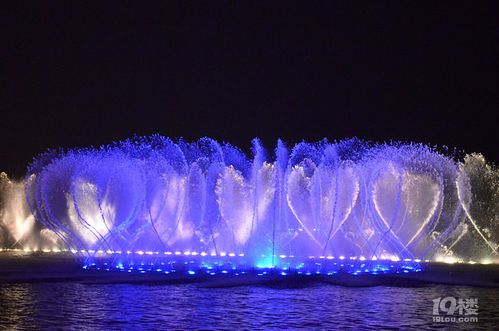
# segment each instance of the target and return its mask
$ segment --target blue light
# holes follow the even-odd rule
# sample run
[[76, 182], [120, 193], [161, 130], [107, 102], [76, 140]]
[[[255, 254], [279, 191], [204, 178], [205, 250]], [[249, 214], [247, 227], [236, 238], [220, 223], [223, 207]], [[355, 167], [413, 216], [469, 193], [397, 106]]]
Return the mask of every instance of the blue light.
[[[334, 258], [307, 258], [306, 262], [299, 258], [291, 257], [286, 256], [286, 262], [277, 264], [275, 267], [265, 268], [255, 268], [248, 263], [245, 257], [234, 256], [228, 255], [224, 258], [216, 257], [211, 258], [198, 255], [191, 255], [189, 262], [189, 269], [182, 267], [181, 270], [189, 276], [193, 276], [199, 274], [209, 275], [213, 276], [218, 273], [225, 275], [231, 275], [234, 277], [249, 272], [259, 277], [275, 273], [281, 276], [298, 275], [310, 276], [313, 275], [327, 275], [332, 277], [339, 272], [356, 276], [362, 273], [375, 275], [389, 273], [404, 273], [421, 271], [420, 265], [410, 261], [401, 261], [394, 264], [393, 261], [377, 260], [373, 263], [347, 257], [345, 257], [353, 262], [337, 264]], [[175, 272], [175, 261], [171, 261], [169, 256], [164, 256], [158, 262], [158, 257], [136, 262], [142, 266], [137, 269], [141, 274], [149, 272], [161, 273], [165, 275]], [[112, 271], [113, 270], [130, 272], [134, 270], [134, 261], [113, 262], [114, 266], [112, 269], [108, 267], [110, 263], [99, 259], [100, 263], [86, 264], [83, 267], [87, 269]], [[158, 267], [168, 265], [168, 271], [163, 267]], [[370, 266], [373, 268], [360, 268], [363, 266]], [[179, 261], [183, 267], [185, 261]], [[219, 270], [215, 272], [215, 267]]]
[[263, 269], [271, 268], [275, 265], [273, 265], [272, 256], [268, 255], [264, 255], [261, 259], [256, 262], [255, 266], [258, 268]]
[[[471, 186], [455, 180], [461, 175], [461, 163], [423, 144], [397, 143], [376, 144], [355, 139], [315, 143], [302, 142], [289, 149], [282, 141], [267, 151], [257, 139], [253, 141], [253, 155], [247, 155], [235, 146], [205, 137], [196, 142], [176, 141], [158, 135], [139, 137], [96, 148], [76, 149], [41, 155], [30, 167], [23, 183], [28, 206], [40, 225], [48, 223], [59, 238], [68, 238], [68, 247], [75, 256], [81, 257], [84, 270], [135, 271], [132, 265], [140, 265], [139, 271], [162, 272], [166, 269], [184, 274], [187, 270], [204, 275], [213, 270], [226, 274], [259, 273], [263, 275], [320, 274], [398, 273], [419, 272], [422, 255], [435, 257], [458, 225], [451, 217], [456, 211], [442, 202], [449, 197], [462, 205], [461, 196], [472, 196]], [[354, 232], [358, 244], [351, 247], [330, 232], [338, 224], [337, 233], [356, 228], [369, 229], [375, 239], [366, 239]], [[448, 224], [435, 239], [432, 224]], [[412, 209], [422, 211], [431, 221], [426, 225]], [[333, 190], [343, 203], [330, 203]], [[412, 238], [417, 238], [410, 246], [404, 245]], [[151, 229], [155, 221], [161, 229]], [[55, 251], [64, 247], [52, 247], [48, 251]], [[484, 247], [492, 246], [485, 238]], [[441, 207], [428, 210], [428, 205]], [[390, 217], [390, 226], [384, 221]], [[403, 195], [403, 199], [390, 199]], [[78, 231], [83, 226], [87, 232]]]
[[[333, 277], [339, 271], [356, 276], [362, 273], [372, 273], [372, 275], [390, 272], [399, 273], [418, 272], [422, 269], [416, 264], [410, 261], [402, 261], [395, 264], [391, 261], [377, 260], [372, 270], [360, 267], [366, 266], [366, 262], [353, 262], [346, 264], [343, 263], [339, 265], [333, 262], [334, 258], [329, 258], [327, 264], [325, 259], [319, 262], [318, 258], [309, 258], [306, 264], [298, 259], [295, 263], [294, 258], [286, 258], [288, 262], [268, 268], [261, 268], [262, 271], [257, 274], [257, 276], [264, 276], [275, 270], [280, 270], [278, 274], [282, 276], [287, 276], [291, 274], [301, 275], [304, 273], [309, 276], [313, 274], [319, 275], [326, 274]], [[186, 273], [191, 276], [200, 273], [214, 276], [217, 272], [212, 272], [213, 268], [212, 264], [218, 267], [229, 268], [219, 271], [223, 275], [231, 274], [231, 271], [242, 270], [237, 272], [232, 272], [232, 276], [236, 276], [246, 273], [245, 269], [251, 271], [251, 266], [246, 265], [244, 259], [239, 260], [221, 260], [218, 258], [214, 261], [210, 261], [200, 256], [200, 261], [193, 259], [189, 261], [190, 268]], [[163, 268], [154, 268], [153, 266], [165, 265], [165, 262], [160, 262], [155, 259], [153, 262], [149, 261], [142, 261], [139, 265], [149, 265], [153, 267], [149, 268], [138, 267], [140, 273], [151, 272], [163, 273]], [[115, 268], [120, 271], [124, 271], [125, 267], [131, 269], [127, 272], [134, 269], [132, 261], [125, 264], [121, 262], [117, 263]], [[94, 264], [93, 269], [98, 270], [102, 269], [109, 271], [108, 262], [102, 262], [103, 269], [98, 264]], [[172, 266], [176, 262], [167, 260], [167, 265]], [[227, 255], [234, 259], [238, 257], [234, 255], [235, 256]], [[354, 257], [349, 260], [356, 261]], [[172, 268], [170, 272], [176, 272]], [[168, 274], [168, 271], [163, 274]]]

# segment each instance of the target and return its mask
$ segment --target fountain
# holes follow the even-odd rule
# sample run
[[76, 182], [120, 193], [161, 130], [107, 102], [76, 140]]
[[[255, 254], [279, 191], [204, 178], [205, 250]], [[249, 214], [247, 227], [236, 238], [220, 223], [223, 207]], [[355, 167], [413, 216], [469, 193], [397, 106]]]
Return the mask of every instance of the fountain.
[[185, 273], [189, 275], [227, 273], [239, 275], [254, 269], [260, 276], [277, 269], [280, 274], [350, 274], [405, 273], [421, 270], [424, 261], [443, 261], [480, 262], [497, 261], [499, 200], [498, 172], [478, 154], [467, 155], [461, 163], [426, 145], [395, 143], [375, 144], [352, 139], [335, 142], [299, 143], [290, 149], [279, 139], [274, 153], [268, 153], [257, 138], [252, 141], [252, 159], [235, 146], [205, 138], [195, 142], [173, 141], [158, 134], [124, 141], [101, 147], [47, 152], [37, 157], [31, 164], [23, 181], [15, 183], [2, 174], [2, 218], [0, 237], [3, 247], [33, 250], [68, 250], [80, 259], [84, 269], [133, 272]]

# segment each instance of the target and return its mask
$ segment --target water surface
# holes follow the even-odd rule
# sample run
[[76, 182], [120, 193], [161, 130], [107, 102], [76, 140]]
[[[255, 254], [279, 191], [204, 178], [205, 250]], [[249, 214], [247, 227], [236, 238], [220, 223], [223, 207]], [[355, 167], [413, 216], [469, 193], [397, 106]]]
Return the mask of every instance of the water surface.
[[[0, 284], [0, 329], [17, 330], [27, 329], [32, 330], [62, 329], [77, 330], [151, 330], [180, 329], [191, 330], [206, 329], [247, 330], [290, 329], [306, 329], [377, 330], [386, 328], [392, 330], [454, 329], [473, 330], [491, 330], [498, 324], [499, 302], [499, 289], [436, 285], [408, 288], [383, 286], [362, 288], [344, 287], [321, 284], [298, 288], [247, 286], [226, 288], [203, 288], [195, 284], [168, 285], [122, 284], [83, 284], [75, 282], [57, 282], [53, 283]], [[479, 299], [479, 323], [446, 324], [434, 323], [432, 315], [433, 299], [448, 296]]]

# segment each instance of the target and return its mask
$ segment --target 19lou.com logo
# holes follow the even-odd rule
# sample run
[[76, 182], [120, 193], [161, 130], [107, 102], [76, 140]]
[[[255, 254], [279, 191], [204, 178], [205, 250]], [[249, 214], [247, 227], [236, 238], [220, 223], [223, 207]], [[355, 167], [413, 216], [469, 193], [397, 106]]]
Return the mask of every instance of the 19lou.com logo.
[[448, 323], [470, 323], [478, 322], [478, 298], [466, 298], [466, 299], [451, 297], [446, 297], [442, 298], [440, 297], [433, 300], [433, 322]]

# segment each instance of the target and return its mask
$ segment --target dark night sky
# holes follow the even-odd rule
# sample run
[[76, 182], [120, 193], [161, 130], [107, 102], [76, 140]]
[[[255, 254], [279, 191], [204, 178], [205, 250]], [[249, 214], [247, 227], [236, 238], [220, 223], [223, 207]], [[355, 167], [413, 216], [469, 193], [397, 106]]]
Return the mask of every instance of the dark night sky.
[[105, 7], [86, 2], [30, 1], [1, 9], [1, 67], [0, 170], [21, 177], [32, 157], [48, 148], [98, 145], [140, 134], [160, 133], [172, 137], [196, 138], [207, 135], [247, 149], [253, 137], [261, 137], [268, 149], [273, 149], [278, 136], [292, 143], [303, 140], [335, 139], [355, 136], [365, 139], [418, 141], [484, 153], [491, 161], [499, 162], [497, 122], [494, 117], [499, 105], [498, 82], [499, 34], [497, 1], [457, 1], [331, 2], [308, 2], [303, 4], [229, 1], [191, 2], [165, 2], [160, 5], [106, 3]]

